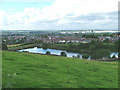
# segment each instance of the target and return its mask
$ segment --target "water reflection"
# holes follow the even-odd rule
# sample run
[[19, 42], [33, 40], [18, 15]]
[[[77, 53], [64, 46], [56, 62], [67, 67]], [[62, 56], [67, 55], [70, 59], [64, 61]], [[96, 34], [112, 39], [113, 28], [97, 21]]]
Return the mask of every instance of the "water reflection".
[[[46, 49], [34, 47], [35, 48], [30, 48], [21, 50], [17, 50], [21, 52], [23, 51], [27, 51], [33, 53], [37, 53], [46, 54], [47, 51], [50, 51], [50, 53], [56, 55], [60, 55], [62, 51], [63, 52], [66, 52], [68, 58], [69, 57], [73, 57], [73, 56], [77, 57], [79, 55], [81, 57], [78, 57], [82, 59], [82, 54], [78, 53], [71, 52], [67, 52], [63, 50], [50, 49]], [[115, 55], [117, 59], [118, 57], [118, 52], [112, 52], [110, 55], [111, 58], [114, 54]], [[89, 56], [88, 60], [92, 59], [91, 58], [91, 56]]]

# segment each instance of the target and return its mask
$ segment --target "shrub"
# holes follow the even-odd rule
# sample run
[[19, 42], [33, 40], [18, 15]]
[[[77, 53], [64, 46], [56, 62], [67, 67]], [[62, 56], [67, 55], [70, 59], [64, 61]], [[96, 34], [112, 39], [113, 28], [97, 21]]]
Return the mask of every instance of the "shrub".
[[98, 50], [94, 53], [93, 54], [91, 58], [94, 59], [103, 59], [103, 56], [105, 58], [109, 57], [110, 53], [110, 51], [106, 49], [100, 49]]
[[41, 46], [43, 49], [47, 49], [49, 45], [50, 44], [44, 43], [43, 42]]
[[46, 54], [49, 55], [50, 55], [50, 51], [47, 51]]
[[67, 54], [65, 52], [61, 52], [61, 56], [65, 56], [66, 58]]
[[115, 54], [114, 56], [113, 54], [112, 58], [116, 58]]
[[24, 52], [28, 53], [28, 51], [21, 51]]
[[73, 55], [72, 57], [74, 58], [78, 58], [77, 57]]
[[89, 57], [89, 55], [85, 54], [83, 55], [82, 56], [83, 59], [88, 59]]
[[2, 50], [8, 50], [8, 48], [5, 42], [2, 42]]
[[72, 55], [73, 58], [76, 58], [74, 57], [76, 56]]
[[118, 58], [120, 61], [120, 53], [119, 51]]
[[80, 58], [80, 55], [77, 55], [77, 58]]
[[108, 59], [112, 58], [110, 57], [109, 55]]

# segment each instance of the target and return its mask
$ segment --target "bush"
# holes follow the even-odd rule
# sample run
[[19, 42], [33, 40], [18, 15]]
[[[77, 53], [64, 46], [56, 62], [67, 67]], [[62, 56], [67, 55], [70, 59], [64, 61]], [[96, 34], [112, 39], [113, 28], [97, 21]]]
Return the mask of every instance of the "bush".
[[49, 55], [50, 55], [50, 51], [47, 51], [46, 54]]
[[94, 53], [91, 57], [91, 59], [102, 59], [104, 58], [97, 53]]
[[61, 52], [61, 56], [65, 56], [66, 58], [67, 54], [65, 52]]
[[50, 44], [44, 43], [43, 42], [41, 46], [43, 49], [47, 49], [49, 45]]
[[77, 57], [73, 55], [72, 57], [74, 58], [78, 58]]
[[2, 42], [2, 50], [8, 50], [8, 48], [6, 44], [4, 43], [6, 42]]
[[85, 54], [83, 55], [82, 56], [83, 59], [88, 59], [89, 57], [89, 55]]
[[111, 59], [110, 55], [108, 58], [109, 59]]
[[116, 58], [115, 54], [114, 56], [113, 54], [112, 58]]
[[76, 56], [72, 55], [73, 58], [76, 58], [74, 57]]
[[120, 61], [120, 53], [119, 51], [118, 58]]
[[21, 51], [24, 52], [28, 53], [28, 51]]
[[98, 50], [93, 54], [91, 58], [94, 59], [103, 59], [103, 56], [105, 58], [109, 57], [110, 53], [110, 51], [106, 49], [100, 49]]
[[80, 55], [77, 55], [77, 58], [80, 58]]

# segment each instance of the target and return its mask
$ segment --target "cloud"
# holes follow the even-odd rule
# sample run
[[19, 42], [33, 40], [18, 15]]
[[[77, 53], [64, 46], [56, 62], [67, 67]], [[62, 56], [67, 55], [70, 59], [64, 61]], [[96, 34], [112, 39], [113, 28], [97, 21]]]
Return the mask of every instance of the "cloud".
[[1, 0], [1, 2], [51, 2], [56, 0]]
[[[5, 16], [4, 17], [1, 23], [2, 23], [3, 29], [32, 29], [32, 30], [36, 29], [40, 30], [44, 29], [49, 30], [74, 29], [117, 29], [117, 15], [117, 8], [118, 0], [109, 0], [109, 3], [108, 0], [56, 0], [54, 3], [48, 6], [44, 6], [44, 8], [40, 9], [41, 8], [30, 7], [32, 8], [25, 7], [23, 12], [18, 12], [13, 14], [7, 15], [7, 13], [6, 11], [2, 11], [2, 13], [1, 17]], [[15, 10], [13, 9], [12, 9], [10, 10]]]
[[0, 29], [2, 29], [2, 26], [5, 21], [6, 21], [4, 17], [4, 16], [6, 13], [6, 12], [1, 10], [0, 13]]

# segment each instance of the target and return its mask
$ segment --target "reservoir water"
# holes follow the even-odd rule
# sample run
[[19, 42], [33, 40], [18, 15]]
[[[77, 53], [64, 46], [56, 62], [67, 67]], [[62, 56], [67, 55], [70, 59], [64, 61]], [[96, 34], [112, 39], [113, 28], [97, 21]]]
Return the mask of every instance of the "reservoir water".
[[[67, 57], [71, 57], [76, 56], [77, 58], [78, 54], [82, 60], [82, 54], [79, 53], [69, 52], [62, 50], [50, 49], [46, 49], [34, 47], [35, 48], [31, 48], [19, 50], [17, 51], [23, 52], [21, 51], [26, 51], [32, 53], [37, 53], [46, 54], [47, 51], [50, 51], [50, 53], [56, 55], [60, 55], [62, 51], [63, 52], [66, 52], [67, 56]], [[111, 58], [114, 54], [115, 55], [117, 59], [118, 57], [118, 52], [111, 52], [110, 56]], [[92, 59], [91, 58], [91, 56], [89, 56], [88, 60]]]

